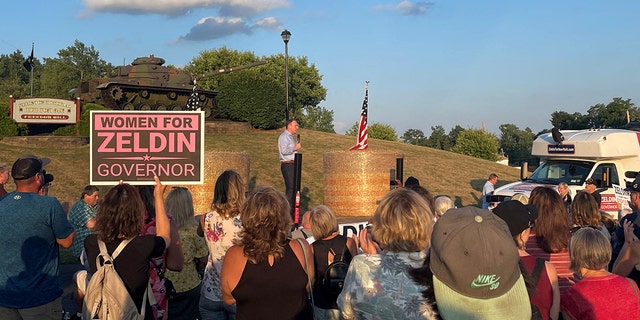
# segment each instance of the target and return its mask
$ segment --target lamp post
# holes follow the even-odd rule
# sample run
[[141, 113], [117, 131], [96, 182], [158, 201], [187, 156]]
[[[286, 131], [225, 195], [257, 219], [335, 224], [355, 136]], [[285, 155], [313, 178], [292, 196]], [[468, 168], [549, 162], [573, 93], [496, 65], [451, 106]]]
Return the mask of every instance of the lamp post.
[[289, 121], [289, 83], [288, 76], [289, 78], [288, 65], [288, 43], [290, 39], [292, 33], [285, 29], [286, 30], [282, 31], [281, 36], [284, 42], [285, 46], [285, 79], [286, 101], [286, 108], [285, 121]]

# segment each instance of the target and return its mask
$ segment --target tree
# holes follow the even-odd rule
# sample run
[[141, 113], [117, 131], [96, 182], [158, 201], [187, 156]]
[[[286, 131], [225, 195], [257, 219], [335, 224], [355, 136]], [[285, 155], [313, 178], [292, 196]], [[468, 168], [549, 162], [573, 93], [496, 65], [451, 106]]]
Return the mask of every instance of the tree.
[[[397, 133], [394, 128], [389, 125], [378, 123], [375, 123], [368, 125], [367, 129], [369, 138], [391, 141], [398, 141]], [[357, 121], [350, 129], [346, 131], [345, 135], [356, 136], [358, 132], [359, 128], [359, 124]]]
[[397, 133], [394, 128], [389, 125], [385, 124], [377, 123], [368, 126], [368, 134], [370, 138], [391, 141], [398, 141]]
[[[451, 129], [448, 135], [450, 143], [451, 148], [456, 145], [458, 137], [460, 133], [465, 131], [465, 129], [459, 125], [456, 125], [455, 127]], [[451, 150], [449, 149], [444, 149], [447, 150]]]
[[308, 129], [325, 132], [331, 133], [335, 133], [333, 123], [334, 117], [334, 112], [319, 106], [308, 106], [304, 108], [304, 112], [300, 120], [300, 124], [303, 128]]
[[475, 129], [469, 129], [459, 132], [456, 143], [452, 150], [454, 152], [475, 157], [492, 161], [496, 161], [498, 158], [498, 145], [499, 145], [497, 137], [490, 133], [486, 133], [481, 130]]
[[[7, 98], [10, 94], [15, 98], [26, 98], [30, 96], [30, 72], [24, 68], [23, 63], [26, 58], [19, 49], [9, 55], [5, 54], [0, 55], [0, 96]], [[42, 71], [42, 66], [40, 62], [37, 58], [34, 58], [33, 65], [34, 63], [34, 96], [38, 92], [40, 75]]]
[[[223, 74], [212, 77], [199, 79], [198, 84], [204, 89], [219, 91], [220, 110], [230, 107], [227, 103], [231, 101], [226, 95], [233, 95], [234, 99], [238, 98], [239, 88], [233, 94], [228, 90], [235, 85], [231, 81], [239, 81], [250, 82], [247, 80], [238, 80], [244, 77], [256, 79], [271, 79], [262, 87], [265, 91], [269, 86], [272, 93], [267, 101], [245, 98], [244, 101], [252, 101], [251, 105], [241, 106], [246, 110], [269, 110], [261, 114], [270, 118], [280, 118], [279, 122], [272, 126], [277, 127], [284, 126], [286, 97], [285, 93], [284, 66], [285, 60], [282, 54], [258, 57], [253, 52], [242, 52], [224, 47], [219, 49], [201, 52], [199, 56], [192, 59], [187, 65], [185, 69], [194, 74], [204, 74], [218, 69], [247, 64], [258, 61], [268, 61], [265, 65], [228, 74]], [[290, 85], [289, 102], [290, 112], [294, 118], [303, 120], [306, 107], [315, 107], [326, 98], [326, 89], [321, 84], [322, 77], [314, 65], [309, 63], [307, 57], [289, 57], [289, 79]], [[263, 92], [259, 94], [246, 89], [243, 94], [260, 96]], [[239, 120], [249, 121], [245, 113], [244, 118]], [[236, 109], [235, 113], [243, 114]], [[223, 111], [223, 113], [232, 111]]]
[[65, 99], [69, 99], [71, 96], [70, 90], [78, 87], [81, 81], [96, 78], [105, 77], [109, 71], [113, 69], [112, 65], [99, 57], [99, 52], [92, 46], [88, 47], [81, 41], [75, 40], [73, 45], [58, 51], [58, 58], [44, 58], [45, 65], [42, 72], [41, 83], [41, 91], [39, 95], [43, 96], [54, 97]]
[[418, 129], [409, 129], [405, 131], [406, 132], [402, 135], [401, 140], [405, 143], [406, 143], [414, 145], [425, 146], [427, 141], [427, 139], [422, 131]]
[[594, 128], [623, 128], [627, 123], [627, 111], [631, 119], [636, 119], [640, 118], [640, 111], [631, 101], [631, 99], [624, 100], [619, 97], [614, 99], [606, 105], [602, 104], [597, 104], [589, 108], [587, 112], [587, 116], [589, 119], [590, 126]]
[[501, 132], [500, 140], [499, 142], [501, 150], [509, 157], [509, 164], [513, 164], [518, 165], [524, 162], [528, 162], [532, 159], [531, 154], [532, 143], [535, 138], [535, 136], [531, 129], [527, 127], [525, 130], [520, 130], [515, 124], [502, 124], [499, 128]]
[[439, 125], [431, 127], [432, 132], [426, 142], [426, 146], [429, 147], [442, 150], [450, 150], [452, 146], [450, 137], [446, 135], [443, 127]]
[[561, 130], [575, 130], [586, 129], [590, 127], [589, 121], [589, 117], [578, 112], [571, 114], [564, 111], [556, 111], [552, 113], [550, 121], [553, 127], [555, 127]]

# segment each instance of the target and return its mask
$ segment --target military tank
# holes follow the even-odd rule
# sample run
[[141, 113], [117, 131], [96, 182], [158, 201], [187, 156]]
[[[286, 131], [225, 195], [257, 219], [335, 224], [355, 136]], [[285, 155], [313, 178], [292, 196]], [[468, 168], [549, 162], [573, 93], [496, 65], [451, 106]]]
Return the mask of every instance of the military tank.
[[[147, 57], [138, 57], [130, 65], [116, 67], [108, 77], [92, 79], [82, 82], [79, 87], [73, 90], [73, 98], [79, 98], [84, 103], [96, 103], [115, 110], [185, 110], [188, 101], [193, 91], [196, 76], [178, 69], [163, 66], [165, 59], [151, 55]], [[198, 89], [199, 106], [205, 113], [205, 120], [211, 120], [217, 118], [219, 114], [217, 106], [216, 91]], [[265, 60], [245, 65], [217, 70], [198, 76], [199, 79], [232, 72], [265, 64]]]

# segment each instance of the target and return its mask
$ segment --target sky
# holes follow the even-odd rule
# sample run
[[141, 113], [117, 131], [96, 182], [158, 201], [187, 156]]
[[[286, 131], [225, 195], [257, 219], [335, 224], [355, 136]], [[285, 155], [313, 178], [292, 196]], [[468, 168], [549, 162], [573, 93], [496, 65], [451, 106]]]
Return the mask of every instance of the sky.
[[550, 128], [551, 113], [558, 111], [586, 113], [589, 107], [601, 103], [606, 104], [616, 97], [640, 101], [640, 1], [627, 0], [593, 1], [506, 1], [458, 0], [454, 1], [342, 0], [68, 0], [61, 1], [23, 0], [4, 2], [0, 38], [0, 54], [9, 54], [19, 49], [26, 57], [35, 43], [35, 58], [56, 58], [59, 50], [72, 46], [75, 40], [94, 46], [102, 59], [115, 65], [128, 64], [136, 58], [152, 55], [166, 59], [167, 64], [184, 66], [202, 52], [223, 47], [264, 56], [284, 54], [284, 45], [280, 34], [285, 28], [292, 33], [288, 48], [289, 56], [306, 57], [319, 71], [328, 94], [320, 106], [333, 111], [335, 132], [343, 133], [358, 121], [365, 92], [365, 81], [369, 81], [369, 123], [391, 124], [400, 138], [407, 129], [420, 129], [429, 137], [433, 126], [442, 126], [447, 132], [457, 124], [465, 128], [483, 128], [498, 135], [500, 124], [514, 124], [521, 129], [529, 128], [535, 133]]

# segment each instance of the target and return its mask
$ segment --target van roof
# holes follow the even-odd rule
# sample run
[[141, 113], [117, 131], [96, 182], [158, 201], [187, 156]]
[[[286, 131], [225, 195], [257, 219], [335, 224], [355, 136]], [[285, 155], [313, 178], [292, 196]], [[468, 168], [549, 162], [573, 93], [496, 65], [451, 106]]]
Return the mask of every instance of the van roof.
[[640, 154], [640, 132], [618, 129], [591, 129], [589, 130], [563, 130], [561, 132], [565, 139], [559, 144], [554, 141], [551, 133], [540, 135], [533, 143], [531, 155], [547, 158], [577, 158], [590, 159], [617, 158], [638, 157]]

